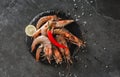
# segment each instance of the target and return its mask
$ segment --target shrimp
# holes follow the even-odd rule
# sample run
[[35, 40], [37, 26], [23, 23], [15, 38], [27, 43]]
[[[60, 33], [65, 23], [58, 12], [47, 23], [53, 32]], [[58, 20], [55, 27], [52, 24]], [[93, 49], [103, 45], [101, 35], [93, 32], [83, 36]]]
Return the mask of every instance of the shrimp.
[[49, 16], [45, 16], [39, 19], [36, 25], [37, 30], [38, 29], [46, 22], [50, 20], [57, 20], [59, 18], [55, 15], [51, 15]]
[[53, 46], [53, 48], [54, 58], [57, 64], [59, 63], [60, 65], [62, 61], [62, 57], [57, 47]]
[[52, 52], [52, 46], [50, 45], [45, 45], [44, 50], [45, 55], [44, 55], [47, 59], [50, 64], [51, 64]]
[[54, 29], [53, 33], [56, 34], [62, 35], [64, 38], [68, 40], [74, 44], [75, 44], [80, 47], [80, 46], [84, 45], [84, 42], [83, 41], [79, 39], [67, 30], [63, 28], [61, 29]]
[[[58, 15], [51, 15], [47, 16], [44, 16], [40, 18], [37, 22], [36, 27], [37, 31], [33, 34], [32, 39], [33, 37], [33, 41], [31, 45], [31, 51], [36, 53], [36, 57], [35, 55], [36, 61], [39, 61], [41, 56], [45, 56], [44, 57], [51, 65], [51, 60], [54, 59], [57, 64], [61, 64], [64, 60], [67, 63], [72, 63], [72, 60], [70, 51], [68, 46], [67, 43], [69, 41], [74, 44], [80, 47], [85, 45], [83, 40], [82, 42], [82, 40], [78, 38], [74, 35], [64, 28], [64, 27], [68, 25], [69, 26], [68, 24], [70, 24], [74, 22], [74, 20], [70, 19], [63, 19], [59, 17], [56, 16]], [[62, 48], [58, 45], [54, 44], [54, 41], [50, 38], [51, 36], [54, 40], [54, 35], [55, 37], [55, 42], [59, 44], [64, 46], [64, 48]], [[40, 53], [42, 52], [43, 54]]]
[[[57, 42], [58, 42], [63, 45], [65, 46], [67, 45], [64, 45], [63, 40], [64, 42], [64, 38], [62, 41], [60, 37], [62, 37], [60, 35], [56, 35], [56, 38]], [[65, 58], [64, 49], [63, 48], [59, 48], [60, 51], [64, 58]]]
[[60, 28], [66, 26], [71, 23], [75, 21], [73, 20], [58, 20], [56, 23], [55, 28]]
[[39, 36], [41, 34], [42, 35], [46, 35], [47, 33], [48, 26], [53, 24], [51, 20], [50, 20], [47, 22], [40, 28], [34, 33], [32, 37], [35, 38]]
[[36, 45], [40, 44], [44, 46], [41, 46], [41, 47], [37, 49], [36, 54], [36, 60], [40, 59], [39, 58], [39, 55], [41, 51], [41, 48], [44, 47], [44, 52], [47, 59], [50, 64], [50, 59], [52, 55], [52, 47], [51, 43], [47, 37], [43, 35], [40, 36], [34, 39], [32, 44], [31, 47], [32, 52], [34, 50]]
[[59, 48], [61, 53], [62, 53], [63, 56], [66, 61], [72, 63], [71, 56], [70, 55], [70, 51], [67, 45], [67, 43], [63, 36], [59, 35], [56, 36], [58, 42], [66, 46], [66, 48]]
[[71, 59], [70, 52], [69, 48], [65, 48], [65, 54], [67, 63], [73, 63]]
[[36, 53], [36, 61], [39, 61], [40, 57], [40, 53], [42, 52], [43, 45], [42, 44], [37, 48]]
[[35, 39], [37, 37], [41, 34], [41, 29], [39, 29], [34, 33], [33, 33], [32, 37]]
[[73, 20], [60, 20], [56, 22], [57, 21], [50, 20], [48, 21], [40, 28], [33, 34], [33, 38], [35, 38], [41, 34], [46, 35], [47, 30], [49, 25], [50, 27], [51, 25], [52, 29], [54, 28], [58, 28], [63, 27], [75, 21]]
[[51, 42], [49, 41], [48, 37], [47, 37], [43, 35], [42, 35], [40, 36], [39, 36], [33, 40], [33, 42], [31, 46], [31, 49], [33, 52], [36, 47], [36, 45], [41, 44], [43, 44], [44, 48], [46, 45], [51, 46]]

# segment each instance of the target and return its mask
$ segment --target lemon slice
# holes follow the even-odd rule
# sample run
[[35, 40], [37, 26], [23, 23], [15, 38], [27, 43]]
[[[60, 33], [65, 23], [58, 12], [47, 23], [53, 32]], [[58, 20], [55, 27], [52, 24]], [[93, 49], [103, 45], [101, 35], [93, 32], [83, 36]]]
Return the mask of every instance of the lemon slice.
[[35, 33], [33, 32], [36, 32], [36, 27], [33, 25], [28, 25], [27, 27], [26, 25], [25, 31], [26, 35], [31, 36]]

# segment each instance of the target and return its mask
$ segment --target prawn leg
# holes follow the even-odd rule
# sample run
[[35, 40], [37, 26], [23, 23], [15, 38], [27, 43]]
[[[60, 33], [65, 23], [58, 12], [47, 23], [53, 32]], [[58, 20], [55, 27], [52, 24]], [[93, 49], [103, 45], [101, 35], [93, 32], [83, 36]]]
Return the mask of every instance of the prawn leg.
[[70, 52], [69, 48], [65, 48], [65, 54], [67, 63], [73, 63], [71, 59]]
[[40, 53], [42, 52], [43, 45], [41, 45], [37, 48], [36, 53], [36, 61], [39, 61], [40, 57]]
[[57, 64], [61, 64], [62, 60], [62, 57], [58, 49], [54, 46], [53, 48], [54, 58]]
[[[72, 63], [71, 56], [70, 55], [70, 51], [67, 45], [67, 43], [65, 39], [63, 39], [65, 38], [60, 35], [57, 35], [56, 37], [59, 43], [60, 43], [66, 46], [66, 48], [59, 48], [62, 53], [64, 58], [68, 63]], [[61, 51], [62, 50], [64, 51]]]
[[51, 64], [52, 51], [51, 47], [49, 47], [45, 46], [44, 48], [44, 52], [47, 59], [50, 64]]

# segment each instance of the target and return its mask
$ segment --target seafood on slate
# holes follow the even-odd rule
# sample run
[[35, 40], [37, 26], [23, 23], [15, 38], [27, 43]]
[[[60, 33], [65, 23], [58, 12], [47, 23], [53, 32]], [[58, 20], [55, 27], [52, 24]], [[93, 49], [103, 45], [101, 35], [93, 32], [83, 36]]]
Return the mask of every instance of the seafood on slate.
[[66, 29], [64, 27], [73, 22], [75, 21], [73, 20], [63, 19], [59, 17], [58, 17], [55, 15], [47, 15], [49, 16], [44, 16], [40, 18], [37, 22], [36, 26], [35, 26], [37, 30], [36, 30], [32, 36], [33, 40], [31, 47], [31, 51], [34, 52], [36, 52], [36, 61], [37, 61], [41, 60], [40, 55], [41, 57], [41, 52], [43, 52], [43, 55], [42, 56], [47, 59], [50, 64], [51, 62], [51, 60], [56, 60], [54, 61], [58, 64], [60, 64], [64, 61], [68, 63], [72, 63], [71, 54], [69, 48], [67, 44], [68, 41], [78, 46], [79, 47], [83, 46], [84, 45], [84, 41], [80, 39], [74, 35]]

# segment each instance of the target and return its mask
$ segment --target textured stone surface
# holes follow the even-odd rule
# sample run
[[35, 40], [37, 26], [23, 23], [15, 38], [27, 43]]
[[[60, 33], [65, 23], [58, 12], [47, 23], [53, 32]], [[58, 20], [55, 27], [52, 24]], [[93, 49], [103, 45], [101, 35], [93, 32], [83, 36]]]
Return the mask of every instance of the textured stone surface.
[[112, 17], [115, 19], [120, 19], [120, 8], [119, 10], [120, 6], [119, 3], [120, 5], [120, 0], [96, 0], [96, 6], [97, 10], [100, 14]]
[[1, 0], [0, 7], [0, 77], [65, 77], [68, 71], [68, 70], [64, 65], [56, 66], [49, 65], [37, 62], [35, 60], [28, 51], [25, 40], [26, 34], [25, 36], [24, 29], [32, 19], [35, 16], [39, 13], [50, 9], [58, 9], [62, 10], [68, 14], [70, 14], [75, 21], [80, 25], [80, 28], [83, 34], [83, 36], [87, 43], [87, 47], [85, 51], [82, 51], [78, 53], [75, 57], [76, 61], [74, 61], [73, 65], [70, 66], [70, 74], [68, 74], [68, 77], [120, 77], [120, 55], [119, 57], [120, 51], [120, 31], [119, 33], [120, 27], [120, 21], [112, 19], [113, 18], [103, 16], [97, 13], [95, 8], [88, 3], [88, 1], [84, 0], [33, 0]]

